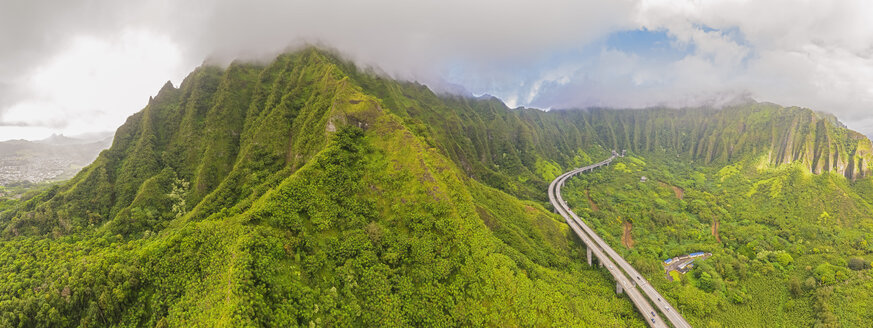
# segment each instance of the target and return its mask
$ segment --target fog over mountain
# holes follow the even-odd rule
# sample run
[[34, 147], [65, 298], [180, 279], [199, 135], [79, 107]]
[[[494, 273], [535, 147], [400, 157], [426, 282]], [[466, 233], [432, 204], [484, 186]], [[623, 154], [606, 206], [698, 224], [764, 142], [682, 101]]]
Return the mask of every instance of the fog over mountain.
[[61, 3], [43, 0], [0, 3], [0, 127], [0, 139], [41, 139], [53, 133], [71, 134], [115, 129], [129, 115], [143, 107], [153, 92], [170, 79], [177, 86], [185, 74], [208, 58], [209, 62], [228, 63], [235, 58], [270, 60], [278, 52], [310, 42], [335, 48], [361, 64], [373, 66], [394, 77], [421, 81], [437, 89], [465, 89], [474, 94], [493, 94], [512, 106], [547, 108], [686, 106], [715, 105], [749, 97], [788, 106], [801, 106], [836, 114], [848, 127], [873, 135], [873, 26], [867, 21], [873, 5], [865, 1], [637, 1], [452, 1], [401, 3], [390, 1], [347, 2], [343, 1], [197, 1], [171, 2], [151, 0], [132, 2], [72, 0]]

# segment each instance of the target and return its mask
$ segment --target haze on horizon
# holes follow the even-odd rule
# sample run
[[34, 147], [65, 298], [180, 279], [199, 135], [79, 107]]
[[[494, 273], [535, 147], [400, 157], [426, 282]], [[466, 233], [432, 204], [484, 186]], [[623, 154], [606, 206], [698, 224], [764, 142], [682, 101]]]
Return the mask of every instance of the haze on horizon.
[[372, 66], [396, 78], [421, 81], [437, 89], [465, 88], [472, 94], [494, 94], [512, 107], [563, 108], [608, 107], [616, 108], [714, 106], [749, 97], [786, 106], [801, 106], [835, 114], [851, 128], [873, 137], [873, 25], [869, 21], [873, 6], [870, 1], [670, 1], [648, 0], [594, 1], [446, 1], [402, 2], [383, 0], [368, 2], [338, 1], [146, 1], [76, 0], [61, 2], [39, 0], [0, 2], [0, 106], [0, 139], [42, 139], [56, 132], [71, 135], [116, 129], [130, 115], [140, 110], [168, 79], [177, 86], [190, 71], [205, 61], [224, 65], [234, 59], [267, 59], [290, 47], [313, 42], [333, 48], [364, 66]]

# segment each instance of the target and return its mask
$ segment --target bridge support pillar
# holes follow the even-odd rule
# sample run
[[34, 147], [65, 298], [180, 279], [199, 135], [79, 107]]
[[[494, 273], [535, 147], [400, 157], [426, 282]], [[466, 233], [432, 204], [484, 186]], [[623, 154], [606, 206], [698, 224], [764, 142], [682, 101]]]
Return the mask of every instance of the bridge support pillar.
[[592, 267], [592, 252], [590, 248], [587, 248], [587, 262], [590, 268], [591, 265]]
[[616, 286], [616, 292], [617, 294], [621, 294], [623, 293], [623, 289], [621, 285], [617, 281]]

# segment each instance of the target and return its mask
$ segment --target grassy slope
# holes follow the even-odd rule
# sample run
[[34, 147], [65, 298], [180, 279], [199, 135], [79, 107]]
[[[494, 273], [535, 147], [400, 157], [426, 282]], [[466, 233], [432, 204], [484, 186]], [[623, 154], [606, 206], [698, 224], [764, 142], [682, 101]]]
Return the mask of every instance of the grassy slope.
[[[853, 271], [846, 264], [852, 257], [871, 261], [873, 235], [873, 208], [865, 194], [870, 178], [851, 183], [842, 176], [830, 173], [813, 175], [799, 163], [783, 165], [773, 168], [754, 160], [742, 161], [726, 166], [715, 165], [703, 166], [652, 155], [646, 158], [626, 158], [610, 169], [586, 175], [567, 184], [567, 198], [577, 211], [584, 214], [611, 244], [620, 245], [622, 221], [633, 222], [634, 248], [617, 247], [638, 267], [698, 326], [809, 326], [815, 323], [827, 326], [857, 326], [872, 319], [869, 310], [871, 286], [869, 270]], [[714, 253], [713, 257], [701, 263], [681, 282], [667, 283], [659, 260], [700, 250]], [[584, 193], [586, 188], [600, 210], [593, 212]], [[720, 243], [711, 233], [714, 220], [719, 222]], [[683, 199], [677, 199], [673, 186], [684, 189]], [[649, 182], [641, 183], [640, 176], [648, 176]]]
[[[592, 198], [615, 197], [614, 205], [589, 215], [606, 236], [618, 233], [622, 217], [649, 217], [634, 220], [635, 249], [628, 257], [649, 275], [658, 270], [657, 259], [683, 251], [721, 246], [708, 239], [709, 219], [724, 219], [722, 238], [737, 245], [723, 256], [737, 276], [761, 269], [767, 279], [788, 279], [769, 274], [772, 252], [754, 262], [761, 251], [782, 251], [797, 220], [783, 212], [791, 203], [812, 199], [813, 192], [771, 202], [765, 197], [779, 190], [816, 186], [836, 197], [837, 201], [818, 203], [848, 226], [864, 225], [852, 214], [869, 213], [860, 200], [870, 199], [870, 142], [841, 127], [834, 119], [806, 110], [758, 103], [724, 110], [566, 111], [511, 110], [495, 99], [472, 99], [436, 95], [422, 85], [392, 81], [362, 72], [334, 56], [312, 49], [281, 56], [268, 65], [233, 64], [227, 69], [203, 67], [191, 74], [178, 90], [167, 84], [148, 106], [119, 129], [113, 147], [71, 181], [29, 199], [0, 214], [4, 238], [0, 304], [6, 324], [71, 326], [80, 324], [148, 326], [181, 325], [364, 324], [468, 325], [472, 324], [643, 325], [626, 300], [615, 297], [603, 272], [582, 267], [578, 245], [557, 216], [546, 212], [545, 189], [549, 181], [565, 169], [605, 157], [609, 149], [628, 149], [660, 160], [649, 174], [654, 178], [686, 188], [688, 200], [670, 201], [671, 190], [637, 190], [617, 184], [604, 191], [592, 189]], [[692, 286], [667, 292], [680, 296], [697, 324], [752, 314], [779, 324], [828, 320], [825, 312], [847, 318], [860, 312], [858, 305], [834, 307], [860, 288], [806, 289], [817, 296], [794, 299], [794, 309], [824, 309], [815, 314], [792, 309], [793, 317], [769, 314], [787, 307], [784, 295], [764, 289], [762, 279], [730, 280], [728, 273], [715, 270], [725, 297]], [[727, 187], [713, 184], [725, 166], [739, 162], [746, 180]], [[798, 172], [833, 172], [795, 186], [793, 175], [771, 170], [791, 161]], [[819, 271], [812, 284], [843, 271], [838, 255]], [[729, 196], [748, 194], [756, 183], [753, 201]], [[857, 235], [817, 238], [858, 241]], [[722, 300], [744, 299], [736, 307]], [[798, 254], [795, 267], [806, 260]], [[867, 280], [845, 281], [856, 286]], [[739, 188], [736, 194], [718, 193]]]
[[[191, 75], [179, 90], [166, 87], [145, 111], [132, 117], [120, 130], [114, 147], [72, 181], [25, 202], [23, 208], [4, 213], [7, 237], [1, 241], [0, 322], [7, 326], [288, 326], [313, 324], [327, 326], [467, 326], [471, 325], [510, 326], [643, 326], [629, 302], [614, 295], [610, 281], [602, 271], [582, 267], [579, 246], [562, 223], [538, 203], [523, 201], [467, 177], [462, 170], [415, 134], [377, 98], [367, 94], [319, 53], [312, 51], [284, 57], [253, 75], [252, 67], [232, 68], [225, 72], [205, 68]], [[230, 123], [241, 116], [240, 101], [251, 98], [242, 127]], [[224, 96], [220, 90], [249, 90], [242, 95]], [[100, 192], [114, 196], [82, 202]], [[164, 123], [165, 119], [183, 126], [178, 131]], [[188, 129], [206, 129], [202, 137]], [[42, 236], [53, 231], [54, 239]]]

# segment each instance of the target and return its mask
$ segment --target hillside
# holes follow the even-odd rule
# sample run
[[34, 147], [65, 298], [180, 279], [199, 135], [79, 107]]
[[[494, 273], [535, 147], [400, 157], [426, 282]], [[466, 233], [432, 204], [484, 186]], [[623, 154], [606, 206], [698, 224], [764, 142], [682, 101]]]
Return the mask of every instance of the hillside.
[[[359, 69], [335, 55], [313, 48], [282, 55], [269, 64], [235, 63], [226, 68], [204, 66], [191, 73], [177, 89], [169, 83], [117, 131], [111, 147], [68, 182], [19, 201], [0, 204], [0, 323], [5, 326], [432, 326], [645, 326], [626, 298], [616, 297], [608, 273], [583, 265], [583, 247], [546, 203], [547, 184], [563, 171], [602, 159], [612, 149], [626, 149], [636, 156], [653, 159], [650, 175], [668, 184], [678, 184], [703, 203], [664, 205], [620, 179], [639, 179], [640, 170], [628, 162], [613, 176], [591, 176], [606, 187], [615, 184], [634, 197], [620, 197], [602, 211], [625, 217], [663, 218], [643, 209], [666, 205], [672, 218], [647, 225], [653, 235], [680, 241], [649, 243], [637, 236], [636, 262], [649, 267], [667, 255], [694, 248], [735, 252], [744, 245], [756, 252], [795, 251], [773, 240], [788, 240], [795, 232], [790, 224], [805, 219], [807, 208], [791, 206], [815, 195], [815, 186], [842, 197], [817, 203], [839, 221], [838, 230], [857, 242], [870, 230], [864, 215], [869, 215], [871, 142], [826, 114], [758, 102], [724, 109], [573, 110], [544, 112], [536, 109], [510, 109], [497, 99], [436, 95], [424, 85], [390, 80]], [[692, 218], [700, 222], [723, 217], [723, 245], [677, 226]], [[779, 215], [781, 229], [764, 229], [740, 239], [749, 220], [771, 227], [749, 208], [759, 205]], [[714, 302], [705, 312], [679, 306], [693, 324], [709, 323], [707, 317], [729, 318], [734, 308]], [[762, 197], [784, 187], [811, 188], [801, 196], [772, 203]], [[730, 190], [717, 174], [737, 165], [749, 179]], [[749, 283], [718, 290], [752, 295], [768, 287]], [[808, 185], [796, 184], [771, 171], [813, 176]], [[699, 196], [680, 177], [693, 181], [703, 173]], [[591, 187], [593, 199], [615, 194]], [[822, 298], [821, 305], [833, 307], [841, 298]], [[798, 316], [804, 325], [822, 317]], [[716, 291], [692, 286], [687, 293]], [[613, 229], [606, 218], [595, 227]], [[849, 308], [847, 313], [858, 316], [864, 308]], [[834, 262], [850, 255], [835, 251]], [[811, 293], [821, 290], [814, 280]]]
[[[814, 174], [800, 161], [775, 167], [767, 165], [767, 155], [727, 164], [702, 164], [678, 160], [674, 156], [651, 153], [644, 155], [634, 154], [608, 169], [585, 175], [567, 184], [565, 197], [578, 213], [588, 218], [606, 240], [621, 252], [681, 309], [695, 326], [740, 326], [752, 324], [768, 326], [814, 326], [833, 327], [862, 326], [871, 319], [870, 263], [873, 258], [873, 197], [870, 177], [854, 182], [835, 172]], [[687, 274], [673, 274], [674, 282], [669, 282], [662, 261], [697, 251], [712, 252], [712, 258], [694, 261], [695, 268]]]
[[301, 326], [308, 325], [339, 326], [601, 325], [644, 326], [628, 302], [615, 296], [605, 274], [584, 267], [579, 259], [580, 249], [561, 222], [539, 203], [521, 200], [469, 178], [455, 164], [412, 132], [385, 104], [346, 75], [344, 63], [320, 51], [311, 49], [279, 57], [270, 65], [233, 64], [229, 68], [203, 67], [191, 74], [177, 89], [167, 84], [142, 112], [132, 116], [117, 132], [112, 147], [69, 182], [11, 206], [0, 215], [4, 237], [0, 259], [0, 322], [6, 326]]

